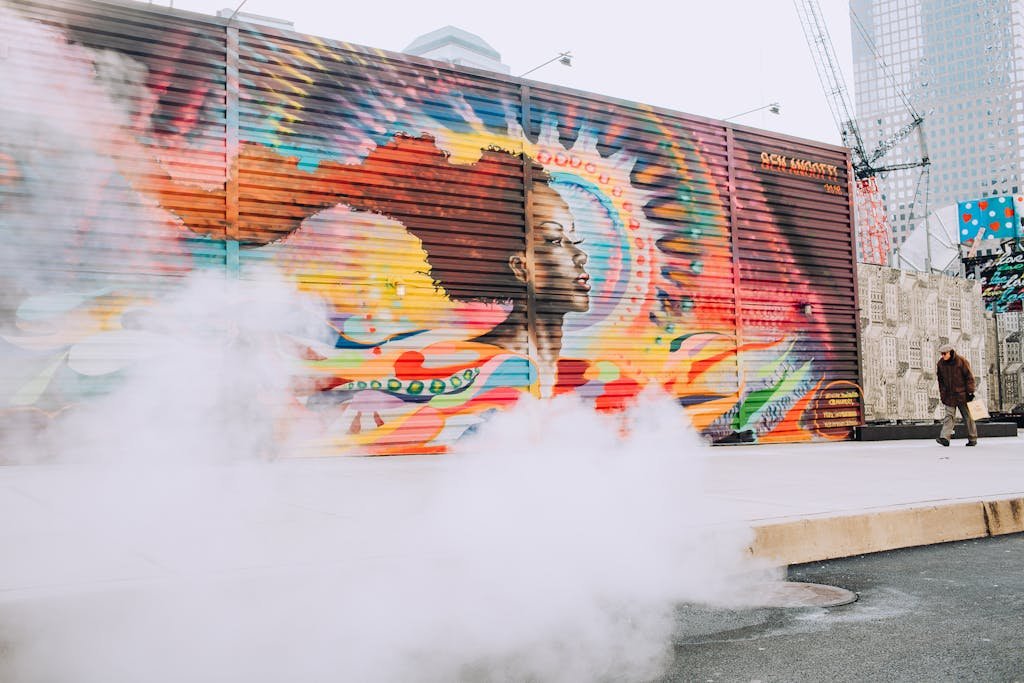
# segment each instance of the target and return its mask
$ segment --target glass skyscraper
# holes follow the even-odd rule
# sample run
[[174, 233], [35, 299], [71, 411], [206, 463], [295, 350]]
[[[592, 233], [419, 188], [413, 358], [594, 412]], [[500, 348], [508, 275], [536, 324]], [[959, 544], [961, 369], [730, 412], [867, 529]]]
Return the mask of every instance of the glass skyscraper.
[[[877, 178], [893, 230], [893, 248], [903, 242], [914, 225], [923, 224], [926, 213], [962, 201], [994, 196], [1017, 195], [1024, 190], [1021, 180], [1024, 155], [1024, 40], [1022, 33], [1023, 0], [852, 0], [850, 4], [857, 119], [868, 153], [913, 119], [901, 96], [905, 96], [924, 120], [923, 129], [931, 162], [929, 183], [918, 168], [890, 172]], [[912, 133], [877, 163], [878, 167], [921, 160], [918, 136]]]

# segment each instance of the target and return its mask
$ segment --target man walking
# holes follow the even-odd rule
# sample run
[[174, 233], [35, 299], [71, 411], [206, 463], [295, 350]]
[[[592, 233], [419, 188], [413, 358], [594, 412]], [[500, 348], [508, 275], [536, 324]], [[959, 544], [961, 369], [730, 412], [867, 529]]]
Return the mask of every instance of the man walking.
[[946, 448], [950, 445], [950, 438], [954, 430], [954, 424], [957, 410], [959, 410], [966, 424], [968, 436], [967, 446], [977, 446], [977, 426], [966, 404], [974, 400], [975, 380], [968, 362], [956, 353], [951, 345], [946, 344], [938, 348], [942, 358], [937, 362], [936, 372], [941, 401], [945, 408], [940, 434], [936, 441]]

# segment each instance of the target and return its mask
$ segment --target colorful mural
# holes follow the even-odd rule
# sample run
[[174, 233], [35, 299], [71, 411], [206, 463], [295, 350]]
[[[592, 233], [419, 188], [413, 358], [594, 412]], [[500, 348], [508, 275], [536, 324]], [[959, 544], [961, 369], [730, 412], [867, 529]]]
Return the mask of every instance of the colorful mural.
[[[190, 272], [216, 270], [243, 281], [268, 267], [326, 303], [328, 344], [292, 338], [290, 349], [305, 361], [289, 411], [316, 428], [318, 442], [337, 453], [439, 453], [526, 393], [548, 398], [573, 391], [600, 411], [620, 411], [651, 383], [673, 396], [698, 429], [714, 442], [848, 438], [860, 409], [834, 416], [827, 406], [857, 382], [853, 257], [846, 153], [833, 147], [728, 128], [723, 124], [481, 73], [460, 72], [431, 62], [269, 29], [171, 13], [142, 7], [108, 16], [95, 3], [79, 2], [58, 19], [33, 3], [0, 9], [14, 52], [0, 67], [19, 95], [0, 102], [0, 233], [11, 247], [2, 259], [9, 292], [2, 299], [5, 415], [50, 416], [116, 384], [119, 375], [146, 353], [131, 321]], [[148, 19], [159, 29], [136, 29], [133, 49], [104, 37], [103, 25]], [[43, 252], [49, 265], [27, 268]]]

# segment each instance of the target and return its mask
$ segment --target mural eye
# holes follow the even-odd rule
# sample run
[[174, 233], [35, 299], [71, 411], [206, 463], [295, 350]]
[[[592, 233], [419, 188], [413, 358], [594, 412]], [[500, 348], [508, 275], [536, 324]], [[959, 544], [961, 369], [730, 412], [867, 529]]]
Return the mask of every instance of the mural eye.
[[557, 247], [563, 246], [563, 239], [560, 237], [556, 238], [552, 238], [547, 240], [547, 242]]

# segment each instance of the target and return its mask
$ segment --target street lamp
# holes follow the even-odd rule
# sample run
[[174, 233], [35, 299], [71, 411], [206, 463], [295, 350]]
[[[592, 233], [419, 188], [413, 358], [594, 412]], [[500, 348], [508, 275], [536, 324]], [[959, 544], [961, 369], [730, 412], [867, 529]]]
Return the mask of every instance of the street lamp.
[[[241, 8], [245, 5], [248, 0], [241, 0], [241, 1], [230, 15], [228, 18], [227, 25], [230, 25], [232, 21], [238, 13]], [[173, 0], [171, 0], [171, 5], [173, 8]]]
[[520, 78], [541, 68], [553, 62], [557, 61], [563, 65], [568, 67], [572, 67], [572, 56], [571, 51], [565, 51], [535, 67], [519, 75]]
[[769, 104], [765, 105], [724, 118], [723, 121], [728, 121], [760, 110], [767, 109], [772, 113], [777, 115], [780, 114], [780, 110], [781, 106], [779, 102], [774, 102]]

